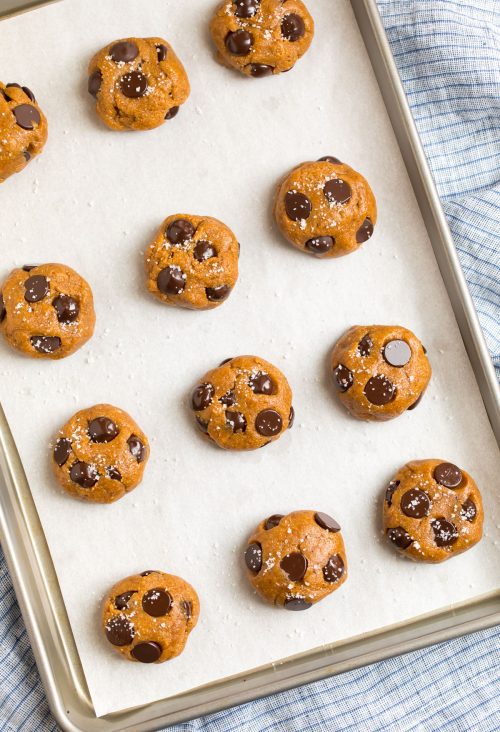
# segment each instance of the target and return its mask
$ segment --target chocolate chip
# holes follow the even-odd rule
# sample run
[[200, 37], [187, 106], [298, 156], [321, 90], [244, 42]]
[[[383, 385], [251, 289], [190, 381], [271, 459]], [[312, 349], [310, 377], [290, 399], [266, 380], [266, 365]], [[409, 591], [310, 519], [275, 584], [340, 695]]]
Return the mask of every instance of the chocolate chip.
[[437, 466], [434, 471], [433, 476], [437, 483], [446, 487], [453, 489], [459, 487], [463, 478], [461, 471], [455, 464], [445, 462], [447, 463], [442, 463]]
[[335, 239], [330, 236], [322, 236], [309, 239], [305, 244], [305, 248], [312, 253], [318, 256], [320, 256], [330, 251], [333, 247], [335, 243]]
[[99, 443], [108, 443], [115, 439], [118, 435], [120, 430], [114, 421], [104, 416], [102, 417], [98, 417], [90, 421], [88, 425], [88, 433], [92, 442]]
[[25, 290], [24, 299], [28, 302], [33, 303], [38, 302], [45, 298], [50, 291], [49, 280], [44, 276], [38, 274], [27, 279], [24, 284]]
[[275, 527], [278, 526], [282, 518], [284, 518], [284, 516], [285, 515], [275, 514], [271, 516], [264, 522], [264, 530], [270, 530]]
[[359, 341], [357, 350], [362, 357], [365, 357], [369, 355], [373, 346], [372, 340], [369, 334], [367, 334]]
[[225, 44], [228, 51], [232, 54], [238, 56], [244, 56], [249, 54], [253, 44], [253, 35], [246, 30], [240, 29], [236, 31], [228, 33], [225, 40]]
[[166, 238], [173, 244], [183, 244], [188, 241], [191, 240], [195, 232], [195, 228], [190, 221], [183, 219], [177, 219], [169, 224], [166, 231]]
[[6, 310], [4, 300], [2, 294], [0, 294], [0, 324], [5, 319], [6, 315]]
[[396, 386], [388, 379], [384, 376], [379, 374], [374, 377], [370, 378], [364, 389], [364, 393], [367, 399], [373, 404], [378, 406], [382, 406], [391, 402], [395, 398], [396, 392]]
[[65, 438], [59, 438], [56, 443], [54, 448], [53, 455], [54, 460], [59, 467], [62, 467], [67, 461], [72, 451], [72, 447], [70, 439]]
[[286, 597], [284, 604], [284, 608], [291, 611], [300, 611], [308, 609], [312, 606], [312, 603], [308, 601], [303, 598], [297, 597]]
[[208, 434], [208, 426], [209, 426], [208, 422], [204, 421], [198, 417], [196, 417], [197, 426], [203, 433]]
[[161, 645], [155, 642], [150, 641], [148, 642], [142, 642], [138, 644], [132, 649], [131, 654], [136, 660], [142, 663], [154, 663], [160, 658], [162, 651]]
[[0, 89], [0, 94], [4, 99], [7, 102], [11, 101], [11, 99], [7, 93], [2, 89]]
[[112, 480], [121, 481], [122, 477], [120, 472], [116, 467], [112, 466], [108, 466], [107, 468], [106, 466], [105, 472], [107, 477]]
[[16, 107], [12, 110], [15, 117], [17, 125], [23, 129], [28, 130], [33, 130], [35, 126], [40, 124], [41, 120], [40, 114], [36, 108], [27, 104], [23, 104]]
[[293, 406], [291, 406], [289, 416], [289, 422], [288, 429], [291, 429], [293, 426], [295, 418], [295, 411]]
[[333, 370], [334, 381], [338, 389], [342, 392], [346, 392], [353, 385], [354, 381], [354, 377], [352, 371], [342, 364], [340, 364]]
[[177, 116], [178, 113], [180, 108], [179, 106], [174, 106], [170, 108], [170, 110], [166, 113], [165, 118], [165, 120], [169, 120], [172, 119]]
[[184, 600], [182, 601], [181, 602], [181, 607], [185, 616], [187, 620], [191, 619], [192, 615], [192, 603], [193, 602]]
[[172, 296], [181, 294], [184, 290], [186, 285], [186, 276], [178, 266], [169, 266], [159, 272], [157, 279], [157, 284], [159, 291], [163, 294]]
[[162, 44], [156, 44], [157, 56], [158, 63], [164, 61], [167, 55], [168, 51], [168, 49], [166, 45]]
[[60, 338], [58, 337], [35, 335], [36, 336], [31, 336], [30, 340], [31, 344], [35, 350], [43, 354], [53, 353], [61, 347], [62, 343]]
[[324, 196], [330, 203], [345, 204], [349, 201], [352, 195], [352, 191], [350, 185], [345, 181], [341, 179], [328, 180], [323, 189]]
[[9, 87], [17, 88], [21, 89], [22, 88], [20, 84], [16, 83], [7, 83], [6, 86], [6, 88], [11, 88]]
[[234, 433], [242, 433], [246, 432], [247, 424], [245, 416], [241, 413], [236, 411], [226, 411], [226, 422], [232, 429]]
[[341, 162], [338, 158], [331, 156], [325, 156], [318, 159], [318, 162], [327, 162], [335, 164], [341, 164]]
[[260, 7], [261, 0], [233, 0], [235, 6], [235, 15], [240, 18], [250, 18], [254, 16], [258, 11]]
[[288, 218], [294, 221], [306, 220], [310, 215], [312, 210], [312, 203], [305, 195], [297, 191], [291, 190], [285, 194], [285, 208]]
[[160, 571], [158, 570], [147, 570], [140, 573], [140, 576], [145, 577], [150, 575], [154, 573], [156, 573], [160, 574]]
[[281, 569], [286, 573], [291, 581], [296, 582], [301, 581], [304, 577], [308, 566], [308, 562], [305, 556], [299, 552], [295, 552], [287, 555], [281, 560], [280, 565]]
[[412, 544], [413, 540], [407, 532], [401, 527], [397, 527], [395, 528], [390, 528], [387, 533], [388, 539], [399, 548], [404, 550], [408, 548]]
[[89, 77], [88, 82], [88, 91], [92, 96], [96, 97], [100, 90], [102, 83], [103, 78], [100, 70], [96, 69]]
[[217, 252], [213, 245], [209, 241], [201, 240], [196, 245], [193, 250], [193, 255], [195, 259], [199, 262], [204, 262], [209, 259], [217, 256]]
[[423, 491], [417, 488], [412, 488], [404, 493], [400, 503], [402, 512], [407, 516], [413, 518], [423, 518], [429, 514], [431, 506], [431, 502], [429, 496]]
[[412, 354], [410, 346], [403, 340], [396, 339], [388, 342], [383, 349], [383, 357], [388, 364], [395, 367], [403, 367], [410, 361]]
[[418, 406], [422, 399], [424, 394], [424, 392], [422, 392], [415, 402], [409, 407], [407, 411], [410, 411], [414, 409]]
[[203, 383], [196, 387], [193, 392], [191, 401], [193, 410], [196, 411], [202, 411], [208, 407], [212, 402], [213, 397], [215, 393], [215, 389], [211, 383]]
[[454, 524], [442, 518], [438, 518], [430, 521], [434, 534], [434, 541], [438, 547], [445, 547], [453, 545], [458, 539], [458, 531]]
[[251, 377], [248, 383], [250, 387], [255, 394], [271, 395], [274, 391], [274, 383], [270, 376], [263, 372], [259, 372]]
[[226, 394], [219, 399], [220, 403], [221, 403], [227, 407], [234, 406], [235, 402], [237, 401], [235, 392], [233, 390], [229, 390]]
[[140, 71], [133, 71], [123, 75], [120, 80], [120, 88], [124, 96], [131, 99], [139, 98], [145, 95], [148, 88], [148, 81], [146, 76]]
[[77, 461], [72, 466], [70, 470], [70, 476], [71, 480], [83, 488], [88, 489], [93, 488], [98, 481], [99, 477], [98, 472], [94, 465], [81, 461]]
[[345, 566], [341, 556], [338, 554], [331, 556], [326, 564], [323, 568], [323, 576], [326, 582], [330, 583], [334, 583], [340, 580], [344, 572]]
[[320, 512], [316, 512], [314, 516], [315, 521], [320, 527], [329, 531], [333, 533], [340, 532], [341, 528], [337, 521], [335, 521], [332, 517], [325, 513]]
[[366, 218], [357, 232], [356, 239], [357, 243], [363, 243], [370, 239], [373, 233], [374, 229], [373, 225], [370, 219]]
[[167, 615], [171, 610], [173, 603], [173, 598], [169, 592], [161, 588], [154, 588], [144, 593], [142, 600], [142, 608], [147, 614], [153, 617], [161, 617]]
[[109, 52], [111, 59], [117, 63], [133, 61], [139, 53], [139, 49], [135, 43], [127, 41], [122, 41], [112, 46]]
[[394, 493], [400, 484], [400, 483], [399, 479], [395, 481], [391, 481], [388, 486], [386, 490], [385, 497], [386, 502], [390, 507], [392, 504], [392, 498]]
[[79, 303], [77, 300], [70, 296], [66, 295], [59, 295], [51, 302], [56, 311], [58, 322], [62, 324], [74, 323], [78, 318], [80, 310]]
[[131, 454], [137, 461], [138, 464], [142, 463], [146, 459], [147, 451], [146, 447], [142, 441], [139, 437], [135, 435], [131, 435], [127, 441], [128, 446]]
[[23, 151], [23, 155], [27, 163], [28, 162], [29, 162], [31, 158], [31, 155], [29, 151], [28, 150], [24, 150], [26, 151]]
[[116, 596], [114, 602], [115, 608], [119, 610], [123, 610], [128, 609], [128, 603], [130, 599], [137, 591], [132, 589], [131, 591], [127, 591], [121, 594]]
[[469, 497], [462, 505], [460, 513], [461, 518], [466, 521], [473, 522], [476, 517], [477, 513], [477, 509], [475, 503]]
[[229, 295], [231, 291], [231, 287], [227, 285], [221, 285], [216, 287], [210, 287], [205, 289], [206, 294], [208, 301], [219, 302], [225, 300]]
[[262, 546], [256, 542], [249, 545], [246, 550], [244, 555], [245, 563], [248, 569], [252, 572], [256, 574], [259, 572], [262, 566]]
[[219, 367], [225, 365], [227, 363], [228, 363], [233, 360], [233, 357], [231, 357], [224, 359], [219, 365]]
[[274, 67], [272, 66], [260, 63], [254, 63], [249, 65], [250, 71], [251, 76], [255, 78], [260, 78], [268, 76], [273, 75]]
[[29, 264], [27, 265], [23, 265], [22, 270], [23, 268], [23, 271], [29, 272], [39, 266], [40, 265], [33, 265]]
[[133, 640], [135, 633], [133, 624], [123, 615], [114, 616], [108, 620], [105, 626], [106, 637], [111, 644], [121, 647], [130, 644]]
[[36, 99], [34, 94], [28, 87], [24, 86], [22, 86], [22, 89], [32, 102], [36, 102]]
[[261, 435], [268, 437], [275, 436], [281, 432], [283, 425], [282, 417], [278, 412], [272, 409], [268, 409], [260, 412], [255, 419], [255, 427], [257, 432]]
[[286, 40], [294, 42], [299, 40], [305, 33], [305, 24], [301, 16], [294, 13], [285, 15], [281, 24], [281, 34]]

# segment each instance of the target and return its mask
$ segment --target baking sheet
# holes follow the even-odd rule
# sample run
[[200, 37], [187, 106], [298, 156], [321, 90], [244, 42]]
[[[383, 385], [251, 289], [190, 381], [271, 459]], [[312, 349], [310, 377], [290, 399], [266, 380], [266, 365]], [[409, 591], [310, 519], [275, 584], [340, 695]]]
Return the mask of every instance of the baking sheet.
[[[60, 4], [0, 24], [0, 55], [3, 80], [19, 80], [34, 89], [49, 119], [50, 139], [43, 155], [0, 189], [2, 279], [13, 266], [40, 261], [64, 261], [87, 277], [94, 289], [98, 320], [95, 338], [75, 356], [57, 364], [26, 360], [0, 344], [0, 396], [18, 444], [53, 557], [97, 715], [162, 698], [309, 649], [390, 625], [497, 589], [500, 515], [494, 499], [498, 486], [498, 452], [362, 41], [347, 1], [308, 0], [318, 28], [312, 49], [291, 74], [255, 82], [222, 69], [213, 60], [206, 27], [214, 3], [210, 0], [195, 3], [67, 0]], [[487, 509], [484, 540], [476, 549], [441, 566], [417, 566], [395, 555], [379, 537], [381, 491], [396, 469], [408, 459], [439, 456], [460, 464], [477, 478]], [[279, 612], [252, 596], [238, 558], [248, 533], [263, 516], [314, 507], [332, 514], [341, 522], [350, 562], [350, 579], [335, 595], [302, 614]], [[283, 243], [273, 227], [270, 200], [277, 179], [296, 163], [326, 154], [338, 155], [365, 174], [377, 195], [380, 217], [374, 237], [360, 251], [339, 261], [320, 261], [305, 256]], [[364, 424], [349, 418], [331, 395], [327, 366], [330, 346], [351, 323], [400, 323], [416, 331], [428, 348], [435, 375], [419, 408], [388, 424]], [[294, 429], [266, 451], [232, 455], [205, 444], [193, 428], [185, 403], [194, 382], [224, 357], [254, 352], [282, 367], [294, 388], [297, 417]], [[85, 90], [87, 58], [110, 40], [131, 35], [165, 35], [186, 64], [192, 85], [192, 96], [172, 123], [151, 133], [120, 134], [107, 131], [96, 119]], [[142, 486], [114, 506], [82, 506], [59, 492], [52, 479], [48, 444], [54, 432], [75, 410], [106, 400], [130, 411], [151, 439], [152, 454]], [[232, 227], [242, 244], [240, 283], [227, 303], [216, 311], [197, 314], [166, 308], [149, 297], [143, 286], [141, 252], [165, 216], [178, 211], [215, 215]], [[99, 633], [99, 604], [108, 587], [124, 575], [154, 567], [179, 574], [194, 584], [202, 600], [202, 615], [182, 657], [162, 666], [147, 667], [126, 663], [109, 650]]]

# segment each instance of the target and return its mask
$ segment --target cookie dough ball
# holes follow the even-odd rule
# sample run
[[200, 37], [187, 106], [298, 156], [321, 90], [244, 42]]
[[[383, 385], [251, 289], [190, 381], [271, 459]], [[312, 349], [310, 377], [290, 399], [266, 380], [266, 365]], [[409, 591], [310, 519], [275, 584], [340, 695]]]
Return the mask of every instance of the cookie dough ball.
[[57, 360], [71, 355], [85, 344], [94, 334], [95, 316], [92, 292], [87, 282], [76, 272], [68, 266], [60, 264], [44, 264], [42, 265], [27, 265], [12, 272], [0, 288], [0, 330], [9, 344], [23, 354], [31, 357]]
[[143, 663], [163, 663], [181, 654], [185, 647], [189, 635], [197, 623], [200, 609], [198, 596], [194, 588], [182, 578], [159, 571], [148, 570], [140, 574], [131, 576], [117, 583], [110, 591], [103, 605], [102, 623], [106, 640], [126, 659]]
[[452, 463], [437, 459], [408, 462], [397, 474], [386, 489], [383, 506], [383, 526], [387, 539], [401, 553], [417, 561], [435, 563], [444, 561], [473, 547], [482, 538], [483, 512], [481, 494], [470, 475]]
[[52, 463], [54, 473], [59, 483], [70, 495], [95, 503], [112, 503], [131, 491], [141, 482], [149, 454], [148, 440], [131, 416], [124, 411], [108, 404], [101, 404], [80, 411], [71, 418], [58, 433], [53, 446]]
[[21, 171], [27, 166], [31, 159], [42, 152], [48, 136], [48, 128], [47, 121], [36, 101], [35, 96], [28, 87], [22, 87], [16, 83], [10, 83], [6, 85], [0, 82], [0, 183], [4, 182], [10, 176]]
[[168, 217], [163, 223], [155, 238], [145, 253], [145, 266], [148, 290], [165, 304], [200, 310], [212, 309], [222, 304], [230, 295], [238, 279], [239, 244], [233, 232], [224, 224], [217, 219], [206, 216], [195, 216], [182, 214]]
[[330, 258], [344, 256], [356, 250], [372, 236], [377, 219], [377, 211], [375, 197], [366, 179], [349, 166], [328, 155], [316, 162], [307, 162], [295, 168], [280, 184], [277, 191], [274, 210], [275, 219], [284, 237], [298, 249], [321, 258]]
[[248, 579], [260, 595], [273, 604], [294, 611], [306, 610], [339, 588], [347, 577], [347, 559], [339, 524], [330, 515], [312, 511], [296, 511], [285, 516], [276, 514], [261, 522], [249, 538], [244, 556]]
[[200, 381], [192, 393], [191, 406], [198, 426], [202, 433], [222, 448], [234, 450], [251, 450], [260, 448], [280, 438], [283, 433], [292, 426], [294, 418], [291, 389], [286, 378], [280, 370], [265, 360], [254, 356], [241, 356], [224, 361], [219, 367], [208, 372]]
[[334, 386], [340, 400], [356, 418], [381, 422], [397, 417], [405, 411], [414, 409], [420, 401], [430, 380], [431, 368], [425, 349], [417, 337], [410, 331], [400, 326], [354, 326], [343, 335], [334, 347], [331, 359]]
[[249, 76], [258, 78], [289, 71], [306, 52], [311, 44], [314, 33], [314, 22], [302, 0], [223, 0], [212, 20], [210, 28], [213, 40], [217, 49], [217, 58], [220, 62]]
[[88, 92], [96, 98], [96, 111], [105, 124], [113, 130], [147, 130], [155, 128], [176, 116], [180, 106], [189, 98], [190, 86], [185, 69], [168, 42], [160, 38], [128, 38], [111, 43], [94, 56], [89, 65]]

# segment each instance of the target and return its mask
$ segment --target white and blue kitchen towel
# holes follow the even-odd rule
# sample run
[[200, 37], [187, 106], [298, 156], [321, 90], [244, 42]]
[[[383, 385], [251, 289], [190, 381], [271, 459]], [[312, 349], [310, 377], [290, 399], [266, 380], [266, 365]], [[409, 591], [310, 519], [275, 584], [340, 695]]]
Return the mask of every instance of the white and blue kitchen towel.
[[[379, 7], [441, 198], [495, 366], [500, 374], [500, 0], [378, 0]], [[500, 629], [479, 633], [352, 672], [175, 727], [175, 732], [402, 732], [496, 732], [500, 729]], [[0, 730], [7, 732], [46, 732], [58, 729], [49, 712], [3, 556], [0, 550]]]

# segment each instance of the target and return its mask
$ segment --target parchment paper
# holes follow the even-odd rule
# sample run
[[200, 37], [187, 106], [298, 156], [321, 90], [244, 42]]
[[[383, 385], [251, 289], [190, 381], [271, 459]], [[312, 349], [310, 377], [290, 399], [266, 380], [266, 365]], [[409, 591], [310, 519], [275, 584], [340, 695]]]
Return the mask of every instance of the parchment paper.
[[[307, 0], [318, 26], [312, 49], [289, 75], [257, 81], [241, 77], [215, 64], [206, 27], [215, 0], [104, 0], [66, 0], [61, 3], [0, 24], [0, 65], [3, 81], [18, 81], [33, 88], [50, 121], [50, 140], [43, 155], [0, 188], [1, 278], [18, 264], [49, 261], [64, 262], [79, 270], [93, 286], [98, 319], [95, 338], [75, 356], [56, 363], [25, 359], [0, 343], [0, 395], [20, 450], [53, 557], [97, 715], [156, 700], [324, 644], [364, 633], [481, 595], [497, 587], [500, 514], [494, 500], [499, 486], [497, 449], [451, 309], [350, 5], [345, 0]], [[440, 566], [420, 566], [397, 556], [381, 539], [379, 516], [384, 485], [407, 459], [442, 457], [470, 470], [482, 490], [486, 508], [485, 538], [477, 548]], [[342, 525], [350, 563], [350, 579], [338, 592], [305, 613], [286, 613], [265, 605], [253, 595], [244, 576], [240, 554], [248, 534], [263, 516], [311, 507], [334, 515]], [[283, 242], [271, 222], [271, 198], [277, 180], [295, 164], [327, 154], [338, 156], [362, 172], [373, 186], [381, 213], [374, 237], [358, 252], [340, 260], [322, 261], [307, 257]], [[427, 346], [435, 375], [419, 408], [385, 425], [355, 421], [336, 405], [328, 377], [328, 354], [333, 343], [349, 325], [400, 323], [415, 331]], [[192, 424], [185, 401], [198, 377], [226, 357], [248, 353], [259, 354], [284, 370], [295, 392], [296, 427], [268, 449], [247, 454], [230, 454], [204, 443]], [[86, 87], [86, 65], [92, 54], [112, 39], [134, 35], [167, 37], [186, 64], [193, 92], [177, 118], [154, 132], [111, 133], [97, 120]], [[75, 410], [106, 401], [130, 411], [152, 441], [152, 453], [142, 486], [114, 506], [83, 505], [60, 493], [51, 476], [49, 441]], [[225, 220], [241, 240], [241, 278], [232, 296], [221, 308], [204, 314], [163, 307], [145, 292], [141, 253], [165, 216], [175, 212], [209, 214]], [[181, 575], [196, 586], [203, 612], [182, 656], [160, 667], [123, 662], [100, 635], [99, 608], [104, 593], [116, 580], [151, 567]]]

